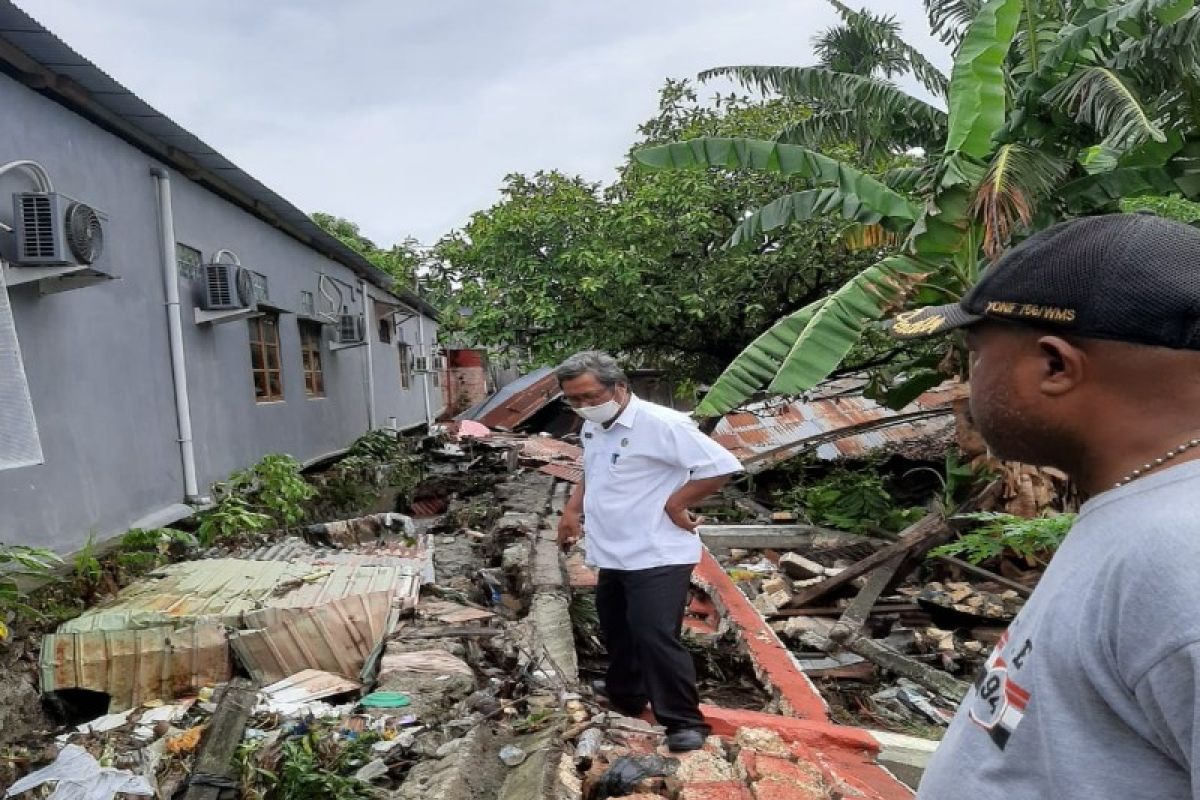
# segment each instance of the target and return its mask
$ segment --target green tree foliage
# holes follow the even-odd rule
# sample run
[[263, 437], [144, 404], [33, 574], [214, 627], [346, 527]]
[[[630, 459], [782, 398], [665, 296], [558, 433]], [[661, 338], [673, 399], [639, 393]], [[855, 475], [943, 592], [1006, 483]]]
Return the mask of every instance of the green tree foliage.
[[[920, 143], [929, 158], [920, 168], [892, 170], [876, 181], [856, 164], [828, 157], [826, 128], [785, 126], [775, 140], [740, 135], [689, 137], [638, 151], [637, 160], [651, 168], [735, 172], [750, 170], [810, 181], [823, 192], [787, 198], [784, 192], [749, 216], [734, 239], [749, 249], [788, 228], [826, 214], [881, 227], [902, 239], [903, 244], [817, 302], [781, 319], [731, 364], [697, 411], [716, 416], [748, 400], [760, 390], [781, 395], [805, 391], [828, 377], [856, 348], [872, 322], [900, 309], [959, 298], [1004, 249], [1030, 233], [1069, 216], [1118, 210], [1124, 197], [1177, 195], [1184, 200], [1200, 200], [1200, 13], [1191, 0], [1066, 0], [1059, 2], [925, 0], [934, 32], [956, 46], [954, 64], [945, 90], [946, 115], [902, 93], [879, 76], [840, 72], [834, 59], [813, 67], [740, 66], [718, 68], [705, 75], [729, 75], [751, 86], [815, 105], [818, 118], [866, 133], [863, 153], [898, 152]], [[845, 20], [908, 58], [908, 70], [933, 92], [942, 82], [915, 50], [898, 44], [894, 26], [830, 0]], [[914, 365], [907, 379], [929, 384], [929, 362]], [[889, 122], [903, 117], [919, 123], [920, 131]], [[877, 73], [896, 69], [889, 63], [867, 65]]]
[[[445, 238], [438, 246], [436, 273], [446, 306], [469, 309], [457, 322], [467, 341], [504, 348], [529, 348], [536, 360], [549, 363], [581, 347], [599, 347], [625, 355], [634, 364], [664, 368], [699, 381], [710, 380], [777, 317], [803, 307], [826, 294], [874, 260], [870, 253], [852, 252], [842, 240], [848, 225], [841, 220], [817, 219], [757, 237], [752, 247], [729, 249], [723, 245], [744, 220], [745, 211], [781, 194], [812, 188], [804, 177], [710, 171], [652, 173], [625, 163], [615, 184], [605, 187], [555, 172], [508, 176], [499, 203], [474, 215], [464, 229]], [[756, 102], [730, 97], [702, 105], [687, 82], [668, 82], [661, 95], [659, 114], [642, 126], [640, 146], [702, 135], [761, 136], [808, 116], [807, 107], [787, 100]], [[852, 160], [858, 156], [852, 146], [843, 146], [839, 155]]]
[[321, 212], [315, 212], [310, 216], [317, 225], [340, 240], [344, 244], [361, 254], [377, 268], [391, 276], [396, 282], [397, 288], [413, 288], [422, 257], [420, 244], [415, 238], [409, 238], [388, 248], [381, 248], [363, 234], [357, 224], [341, 217]]

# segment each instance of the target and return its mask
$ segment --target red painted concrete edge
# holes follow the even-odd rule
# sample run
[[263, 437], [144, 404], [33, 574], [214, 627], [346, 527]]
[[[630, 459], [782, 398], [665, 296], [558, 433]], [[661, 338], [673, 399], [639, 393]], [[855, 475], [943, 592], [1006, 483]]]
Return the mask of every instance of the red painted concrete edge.
[[694, 578], [709, 594], [727, 619], [733, 623], [742, 642], [767, 688], [778, 695], [782, 709], [787, 713], [800, 718], [826, 720], [828, 713], [826, 703], [809, 678], [796, 667], [792, 656], [763, 618], [709, 552], [705, 550], [693, 574]]
[[734, 736], [740, 728], [760, 728], [774, 731], [786, 742], [803, 744], [809, 747], [821, 749], [828, 748], [850, 750], [872, 757], [880, 751], [879, 743], [867, 732], [857, 728], [841, 726], [825, 721], [814, 721], [747, 710], [731, 709], [703, 704], [701, 709], [706, 721], [713, 729], [714, 734], [720, 736]]

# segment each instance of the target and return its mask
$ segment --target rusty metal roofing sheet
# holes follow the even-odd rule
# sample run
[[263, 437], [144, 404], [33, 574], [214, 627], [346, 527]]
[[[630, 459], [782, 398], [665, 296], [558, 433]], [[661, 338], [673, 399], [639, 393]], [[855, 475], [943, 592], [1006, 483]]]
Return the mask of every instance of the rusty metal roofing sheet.
[[343, 597], [315, 608], [268, 608], [246, 614], [246, 623], [253, 629], [230, 632], [230, 642], [240, 662], [259, 683], [273, 683], [306, 669], [318, 669], [353, 679], [359, 675], [367, 657], [398, 620], [400, 610], [394, 602], [395, 596], [391, 589]]
[[206, 623], [177, 628], [167, 626], [130, 630], [51, 634], [43, 638], [39, 667], [42, 692], [70, 689], [85, 689], [108, 694], [110, 699], [109, 713], [115, 713], [155, 699], [168, 700], [197, 692], [201, 688], [229, 680], [233, 674], [229, 645], [223, 625]]
[[573, 483], [580, 483], [583, 479], [583, 470], [581, 466], [576, 466], [558, 463], [551, 463], [539, 467], [539, 471], [557, 478]]
[[524, 440], [521, 444], [521, 456], [532, 460], [563, 461], [578, 464], [582, 462], [583, 452], [581, 447], [560, 440], [545, 436], [539, 436]]
[[386, 590], [400, 597], [405, 604], [415, 604], [423, 578], [429, 575], [428, 558], [399, 558], [336, 552], [324, 557], [324, 563], [211, 559], [169, 565], [121, 591], [114, 602], [91, 610], [61, 626], [59, 632], [113, 631], [201, 621], [218, 622], [233, 627], [241, 627], [243, 615], [260, 608], [310, 608], [348, 596]]
[[479, 412], [475, 419], [490, 428], [509, 431], [514, 430], [543, 408], [561, 397], [561, 390], [553, 370], [545, 369], [526, 377], [518, 384], [511, 384], [499, 393], [511, 392], [493, 404], [491, 400]]
[[168, 565], [124, 589], [113, 602], [90, 610], [59, 627], [59, 633], [124, 630], [203, 620], [237, 626], [243, 612], [267, 605], [282, 584], [300, 584], [304, 578], [315, 573], [312, 565], [277, 562], [257, 562], [238, 559], [209, 559]]
[[761, 405], [727, 415], [717, 425], [711, 436], [740, 459], [748, 472], [759, 472], [807, 450], [815, 449], [818, 457], [829, 460], [862, 455], [881, 449], [900, 449], [906, 443], [947, 437], [953, 430], [952, 402], [963, 395], [963, 387], [958, 382], [948, 382], [922, 395], [899, 412], [887, 409], [859, 394], [829, 396], [809, 401], [800, 400], [780, 406]]

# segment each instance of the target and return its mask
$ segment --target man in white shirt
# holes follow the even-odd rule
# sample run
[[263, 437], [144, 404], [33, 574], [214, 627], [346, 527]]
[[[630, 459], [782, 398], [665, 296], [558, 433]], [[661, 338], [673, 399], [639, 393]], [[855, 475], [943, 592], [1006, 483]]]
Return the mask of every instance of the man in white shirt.
[[581, 433], [584, 455], [584, 479], [572, 494], [559, 525], [559, 543], [567, 547], [586, 530], [587, 563], [599, 569], [596, 602], [602, 633], [611, 659], [603, 689], [615, 710], [635, 717], [650, 704], [658, 721], [667, 729], [667, 745], [673, 753], [701, 748], [709, 730], [700, 713], [694, 662], [680, 640], [692, 569], [701, 557], [702, 545], [695, 530], [700, 520], [687, 510], [718, 490], [742, 467], [734, 456], [703, 433], [688, 416], [633, 396], [624, 373], [613, 357], [598, 351], [583, 351], [566, 360], [556, 371], [566, 401], [585, 420]]

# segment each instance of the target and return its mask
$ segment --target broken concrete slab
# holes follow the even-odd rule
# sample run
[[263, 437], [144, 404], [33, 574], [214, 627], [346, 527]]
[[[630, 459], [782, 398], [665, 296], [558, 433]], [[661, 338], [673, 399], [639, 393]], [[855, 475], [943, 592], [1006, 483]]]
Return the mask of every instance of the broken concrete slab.
[[564, 592], [541, 591], [534, 595], [529, 615], [534, 632], [535, 643], [540, 648], [544, 648], [545, 654], [551, 661], [556, 678], [568, 685], [574, 685], [579, 683], [578, 662], [570, 613], [570, 600]]

